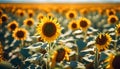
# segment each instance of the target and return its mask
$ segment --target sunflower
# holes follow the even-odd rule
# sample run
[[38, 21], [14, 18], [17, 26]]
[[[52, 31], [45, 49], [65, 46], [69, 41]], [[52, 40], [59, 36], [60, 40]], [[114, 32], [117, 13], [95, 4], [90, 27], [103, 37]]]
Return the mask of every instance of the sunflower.
[[50, 42], [55, 41], [53, 40], [57, 39], [61, 32], [61, 28], [59, 22], [58, 24], [57, 19], [47, 17], [43, 17], [45, 18], [41, 19], [41, 21], [38, 25], [36, 30], [38, 35], [39, 33], [41, 37], [44, 41], [45, 41], [49, 43]]
[[25, 40], [27, 37], [27, 30], [26, 30], [22, 28], [18, 28], [14, 30], [12, 36], [15, 38], [13, 39], [20, 40]]
[[44, 15], [41, 13], [40, 12], [37, 16], [37, 18], [40, 22], [41, 19], [43, 19]]
[[51, 57], [51, 66], [52, 68], [56, 66], [54, 65], [58, 62], [60, 62], [64, 60], [64, 59], [68, 61], [69, 61], [69, 55], [71, 51], [72, 50], [66, 47], [62, 47], [60, 48], [59, 48], [53, 52], [53, 55]]
[[24, 20], [24, 25], [27, 26], [31, 27], [34, 23], [34, 19], [33, 18], [29, 18]]
[[34, 11], [32, 10], [28, 10], [28, 15], [30, 18], [34, 16]]
[[116, 15], [116, 11], [113, 9], [107, 9], [106, 12], [107, 16]]
[[17, 27], [18, 29], [18, 23], [15, 21], [10, 22], [7, 26], [7, 27], [9, 31], [14, 31]]
[[17, 16], [22, 17], [25, 15], [25, 10], [19, 9], [16, 11]]
[[86, 31], [91, 25], [91, 21], [89, 19], [82, 17], [77, 21], [78, 27], [79, 28], [84, 31]]
[[116, 30], [115, 31], [117, 36], [120, 36], [120, 23], [116, 25]]
[[0, 62], [4, 61], [3, 60], [3, 55], [4, 51], [3, 50], [1, 42], [0, 44]]
[[97, 10], [99, 14], [99, 15], [103, 15], [104, 13], [104, 9], [100, 8], [97, 9]]
[[2, 20], [2, 22], [7, 22], [8, 18], [9, 17], [5, 14], [2, 14], [1, 18]]
[[69, 19], [75, 19], [77, 16], [77, 12], [74, 10], [69, 10], [66, 14], [66, 18]]
[[74, 31], [74, 30], [78, 29], [77, 21], [73, 20], [69, 22], [68, 27], [70, 29]]
[[84, 15], [88, 14], [88, 9], [84, 8], [82, 9], [80, 9], [80, 15], [84, 16]]
[[112, 39], [110, 35], [106, 33], [107, 34], [100, 33], [97, 37], [95, 41], [95, 44], [99, 52], [100, 51], [107, 49], [110, 44], [110, 43]]
[[107, 20], [108, 20], [108, 23], [112, 24], [117, 23], [119, 19], [118, 18], [118, 17], [114, 15], [110, 15], [112, 16], [109, 16]]
[[2, 25], [2, 19], [0, 17], [0, 25]]
[[109, 63], [108, 64], [106, 67], [106, 69], [119, 69], [120, 67], [120, 54], [116, 55], [112, 54], [109, 54], [108, 58], [104, 61]]
[[52, 13], [47, 13], [47, 16], [50, 17], [54, 17], [54, 14]]

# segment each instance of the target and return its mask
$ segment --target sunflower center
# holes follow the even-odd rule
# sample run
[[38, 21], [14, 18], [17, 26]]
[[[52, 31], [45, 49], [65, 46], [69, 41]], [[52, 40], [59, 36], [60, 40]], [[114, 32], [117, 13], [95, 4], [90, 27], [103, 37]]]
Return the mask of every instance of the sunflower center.
[[72, 28], [76, 28], [77, 27], [76, 23], [73, 23], [72, 26]]
[[74, 14], [72, 13], [70, 13], [69, 16], [70, 18], [74, 18]]
[[100, 36], [97, 37], [96, 42], [96, 43], [100, 45], [104, 45], [107, 41], [107, 40], [106, 36], [102, 35], [101, 34], [101, 38]]
[[57, 29], [56, 28], [55, 24], [51, 22], [47, 22], [47, 24], [46, 22], [42, 28], [42, 31], [44, 35], [48, 37], [53, 37], [51, 36], [55, 35]]
[[28, 20], [27, 23], [28, 26], [30, 26], [34, 23], [30, 20]]
[[82, 20], [80, 23], [80, 27], [87, 27], [87, 25], [88, 25], [86, 21]]
[[65, 51], [62, 47], [61, 49], [57, 50], [57, 54], [58, 53], [56, 58], [56, 62], [59, 62], [63, 60], [65, 56]]
[[115, 23], [116, 21], [116, 19], [114, 17], [110, 19], [111, 24], [112, 23]]
[[8, 20], [7, 19], [4, 15], [2, 18], [3, 23], [4, 22]]
[[43, 16], [39, 16], [39, 20], [43, 19]]
[[20, 14], [21, 17], [24, 15], [22, 11]]
[[10, 26], [11, 30], [15, 30], [16, 26], [17, 25], [13, 24]]
[[30, 12], [29, 17], [33, 17], [33, 14], [31, 13]]
[[113, 15], [114, 14], [111, 10], [109, 13], [109, 15]]
[[22, 31], [18, 31], [16, 34], [17, 37], [19, 38], [23, 38], [24, 36], [24, 32]]
[[119, 55], [115, 56], [115, 58], [113, 60], [112, 65], [114, 69], [119, 69], [120, 67], [120, 55]]

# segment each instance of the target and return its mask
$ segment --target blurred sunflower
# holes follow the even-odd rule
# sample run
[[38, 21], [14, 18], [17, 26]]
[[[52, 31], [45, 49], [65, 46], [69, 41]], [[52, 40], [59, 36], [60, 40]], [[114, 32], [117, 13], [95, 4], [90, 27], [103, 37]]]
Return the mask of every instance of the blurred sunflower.
[[15, 38], [13, 39], [20, 40], [25, 40], [27, 37], [27, 30], [26, 30], [22, 28], [18, 28], [14, 30], [12, 36]]
[[72, 50], [66, 47], [62, 47], [60, 48], [59, 48], [53, 52], [53, 55], [51, 57], [51, 67], [54, 68], [56, 63], [59, 62], [63, 61], [64, 59], [68, 61], [69, 61], [69, 55], [71, 51]]
[[103, 15], [104, 13], [104, 9], [100, 8], [97, 9], [97, 10], [99, 14], [99, 15]]
[[3, 12], [0, 8], [0, 17], [3, 13]]
[[2, 25], [2, 19], [0, 17], [0, 25]]
[[109, 24], [113, 24], [118, 22], [118, 20], [119, 20], [117, 16], [113, 15], [109, 16], [107, 20]]
[[47, 13], [51, 12], [51, 9], [47, 7], [45, 9], [44, 7], [40, 9], [44, 11], [43, 12]]
[[38, 35], [39, 33], [41, 37], [44, 41], [45, 41], [49, 43], [50, 42], [55, 41], [53, 40], [57, 39], [61, 32], [61, 28], [59, 22], [58, 24], [57, 19], [54, 18], [44, 17], [45, 18], [41, 19], [41, 21], [38, 25], [36, 30]]
[[74, 30], [78, 29], [77, 21], [73, 20], [69, 22], [68, 27], [69, 29], [74, 31]]
[[34, 11], [32, 10], [28, 10], [28, 15], [30, 18], [34, 16]]
[[9, 17], [5, 14], [2, 14], [1, 18], [2, 20], [2, 22], [7, 22], [8, 18]]
[[107, 34], [100, 33], [97, 37], [95, 41], [95, 44], [98, 50], [99, 51], [106, 50], [110, 44], [112, 39], [110, 35], [106, 33]]
[[116, 15], [116, 11], [113, 9], [108, 9], [107, 8], [106, 13], [107, 16]]
[[84, 16], [84, 15], [88, 14], [88, 9], [84, 8], [82, 9], [80, 9], [80, 15]]
[[37, 15], [37, 18], [39, 21], [45, 16], [41, 13], [40, 13]]
[[120, 36], [120, 23], [116, 25], [116, 30], [115, 31], [117, 36]]
[[24, 20], [24, 25], [30, 27], [34, 25], [34, 19], [32, 18], [28, 18]]
[[26, 13], [25, 10], [19, 9], [16, 11], [16, 15], [20, 17], [23, 17], [25, 14]]
[[108, 64], [106, 67], [106, 69], [119, 69], [120, 67], [120, 54], [116, 55], [112, 54], [109, 54], [108, 58], [104, 61], [109, 63]]
[[47, 13], [47, 16], [50, 17], [54, 17], [54, 14], [52, 13]]
[[13, 31], [17, 28], [18, 28], [19, 25], [18, 24], [16, 21], [14, 21], [10, 22], [7, 26], [7, 27], [9, 31]]
[[3, 60], [3, 52], [4, 54], [3, 48], [1, 42], [0, 44], [0, 62], [4, 61]]
[[84, 31], [86, 31], [91, 25], [91, 21], [88, 19], [84, 17], [80, 17], [82, 18], [78, 19], [77, 24], [78, 24], [78, 28], [79, 28]]
[[67, 11], [66, 7], [61, 7], [57, 9], [58, 11], [58, 13], [63, 14]]
[[75, 19], [77, 16], [77, 12], [74, 10], [69, 10], [68, 12], [67, 10], [66, 17], [68, 19]]

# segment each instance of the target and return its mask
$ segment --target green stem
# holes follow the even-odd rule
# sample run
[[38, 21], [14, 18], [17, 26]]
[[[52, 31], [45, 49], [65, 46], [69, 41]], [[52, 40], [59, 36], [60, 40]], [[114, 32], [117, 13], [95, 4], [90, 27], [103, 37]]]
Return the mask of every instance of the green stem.
[[[75, 49], [77, 54], [76, 55], [76, 61], [79, 61], [78, 57], [79, 59], [79, 50], [78, 45], [76, 49]], [[76, 45], [76, 41], [75, 39], [75, 43]]]
[[47, 50], [48, 52], [46, 64], [46, 69], [51, 69], [51, 67], [50, 67], [48, 62], [50, 59], [50, 53], [52, 44], [50, 43], [48, 43], [49, 45]]
[[94, 69], [98, 69], [99, 64], [98, 53], [98, 49], [96, 47], [95, 52], [96, 50], [95, 56], [94, 67]]
[[84, 43], [86, 41], [87, 33], [87, 31], [82, 32], [84, 33]]

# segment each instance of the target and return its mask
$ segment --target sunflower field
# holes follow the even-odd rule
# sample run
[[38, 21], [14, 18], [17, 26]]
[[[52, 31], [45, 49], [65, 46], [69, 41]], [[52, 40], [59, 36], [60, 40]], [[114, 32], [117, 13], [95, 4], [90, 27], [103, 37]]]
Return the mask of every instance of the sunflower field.
[[55, 4], [51, 3], [49, 4], [45, 3], [41, 4], [32, 4], [26, 3], [28, 4], [21, 3], [15, 4], [17, 3], [0, 3], [0, 69], [120, 69], [120, 7], [119, 3], [114, 4], [102, 3], [104, 4], [99, 3], [95, 4], [94, 3], [86, 4], [78, 4], [80, 3], [74, 4], [59, 4], [61, 3]]

